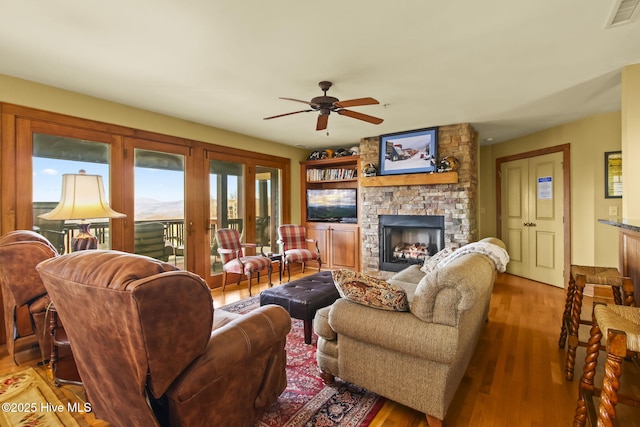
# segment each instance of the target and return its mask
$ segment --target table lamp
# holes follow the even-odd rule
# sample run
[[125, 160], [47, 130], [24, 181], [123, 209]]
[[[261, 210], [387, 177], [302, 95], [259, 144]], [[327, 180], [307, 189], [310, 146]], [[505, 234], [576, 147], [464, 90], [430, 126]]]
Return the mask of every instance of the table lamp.
[[58, 205], [50, 212], [38, 216], [47, 220], [80, 220], [79, 227], [80, 233], [72, 239], [72, 251], [88, 249], [97, 249], [98, 241], [97, 237], [91, 234], [89, 230], [90, 224], [87, 220], [101, 218], [122, 218], [127, 216], [111, 209], [106, 200], [102, 179], [101, 175], [87, 175], [84, 170], [80, 170], [79, 174], [63, 174], [61, 199]]

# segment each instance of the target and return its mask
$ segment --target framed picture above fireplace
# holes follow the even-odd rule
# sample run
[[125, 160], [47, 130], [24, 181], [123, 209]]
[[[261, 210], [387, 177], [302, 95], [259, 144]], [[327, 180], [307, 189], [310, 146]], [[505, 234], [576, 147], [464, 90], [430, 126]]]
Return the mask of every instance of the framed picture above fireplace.
[[380, 161], [379, 174], [384, 175], [422, 173], [436, 172], [438, 159], [437, 150], [438, 144], [437, 140], [438, 136], [438, 128], [434, 127], [390, 134], [381, 135], [379, 151], [380, 155]]

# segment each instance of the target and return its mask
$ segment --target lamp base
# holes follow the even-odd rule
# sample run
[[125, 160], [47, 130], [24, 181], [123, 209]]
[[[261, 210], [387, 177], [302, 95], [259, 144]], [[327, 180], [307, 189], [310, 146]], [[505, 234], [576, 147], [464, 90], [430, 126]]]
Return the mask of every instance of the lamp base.
[[78, 225], [80, 230], [78, 235], [73, 238], [72, 243], [72, 250], [73, 252], [81, 250], [92, 249], [97, 249], [98, 245], [98, 241], [97, 237], [91, 234], [89, 230], [91, 224], [87, 223], [82, 223]]

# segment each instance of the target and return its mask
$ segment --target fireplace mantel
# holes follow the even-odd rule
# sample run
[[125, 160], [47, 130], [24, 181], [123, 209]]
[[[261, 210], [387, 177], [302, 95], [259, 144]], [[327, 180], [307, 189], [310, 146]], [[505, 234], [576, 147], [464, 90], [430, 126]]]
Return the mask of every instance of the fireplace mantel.
[[458, 172], [454, 171], [448, 171], [450, 172], [413, 174], [392, 175], [365, 177], [359, 177], [359, 185], [363, 187], [377, 187], [392, 186], [415, 185], [453, 184], [458, 183]]

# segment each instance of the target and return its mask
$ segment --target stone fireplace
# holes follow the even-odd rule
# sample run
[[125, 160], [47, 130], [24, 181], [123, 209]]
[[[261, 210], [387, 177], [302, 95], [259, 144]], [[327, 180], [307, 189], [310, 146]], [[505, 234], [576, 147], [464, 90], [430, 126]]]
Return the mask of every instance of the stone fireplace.
[[386, 271], [399, 271], [413, 264], [423, 264], [425, 259], [433, 255], [444, 248], [444, 216], [440, 215], [380, 215], [379, 220], [380, 231], [379, 236], [380, 269]]
[[[412, 216], [437, 216], [442, 218], [444, 229], [437, 244], [447, 247], [458, 247], [477, 240], [477, 164], [478, 149], [476, 133], [469, 124], [439, 126], [438, 133], [438, 159], [451, 155], [459, 160], [458, 178], [456, 183], [415, 184], [411, 181], [421, 181], [412, 175], [406, 175], [402, 185], [386, 185], [384, 177], [377, 177], [381, 183], [374, 186], [359, 186], [362, 270], [365, 273], [384, 278], [388, 278], [404, 267], [382, 262], [380, 222], [380, 217], [401, 215], [400, 223]], [[363, 166], [369, 163], [377, 166], [379, 162], [379, 137], [363, 138], [360, 143], [360, 161]], [[410, 233], [405, 235], [407, 241], [412, 238]], [[421, 238], [416, 238], [415, 243], [420, 243]]]

